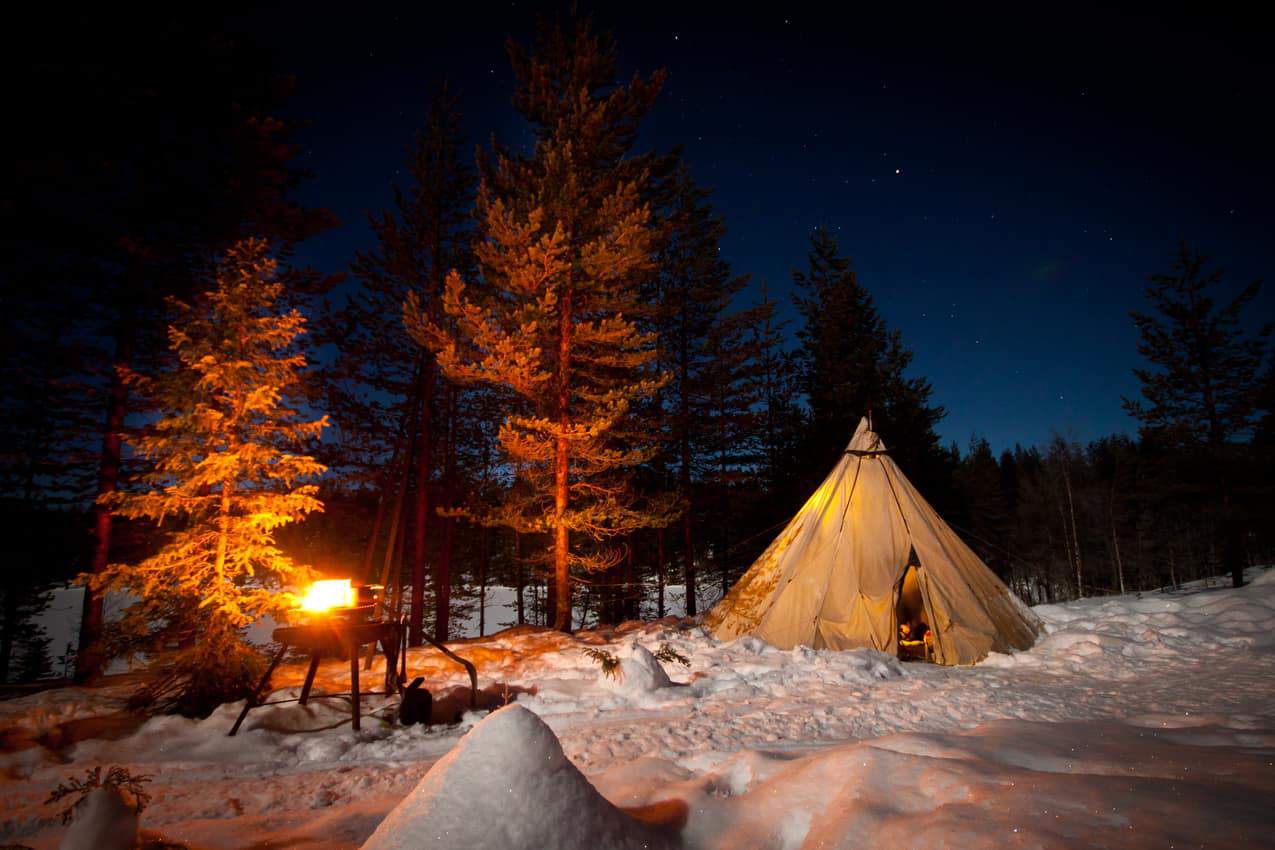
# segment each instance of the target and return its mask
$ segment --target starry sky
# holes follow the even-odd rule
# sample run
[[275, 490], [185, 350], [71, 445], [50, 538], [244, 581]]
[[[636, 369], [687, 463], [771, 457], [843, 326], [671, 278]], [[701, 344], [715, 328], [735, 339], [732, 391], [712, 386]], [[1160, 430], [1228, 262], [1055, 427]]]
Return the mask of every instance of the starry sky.
[[[1050, 19], [946, 17], [911, 6], [897, 17], [854, 9], [833, 13], [789, 3], [751, 12], [736, 6], [647, 3], [594, 9], [595, 19], [617, 37], [624, 75], [666, 67], [669, 82], [643, 129], [641, 146], [658, 149], [681, 145], [696, 180], [709, 187], [728, 228], [722, 254], [755, 285], [764, 278], [780, 298], [791, 291], [791, 269], [803, 263], [811, 229], [825, 225], [837, 238], [885, 317], [915, 353], [913, 372], [931, 380], [935, 401], [948, 409], [939, 434], [963, 447], [974, 434], [988, 439], [995, 450], [1046, 442], [1056, 433], [1079, 441], [1136, 428], [1120, 407], [1121, 395], [1136, 395], [1136, 336], [1127, 311], [1142, 306], [1146, 275], [1167, 269], [1177, 238], [1184, 237], [1225, 268], [1231, 289], [1275, 271], [1275, 169], [1271, 165], [1272, 32], [1238, 16], [1196, 16], [1166, 5], [1153, 17], [1072, 7]], [[523, 3], [471, 3], [441, 12], [425, 3], [413, 13], [368, 2], [327, 12], [279, 7], [226, 23], [249, 28], [276, 51], [278, 66], [298, 76], [290, 117], [307, 123], [297, 136], [303, 165], [313, 173], [301, 198], [335, 211], [341, 226], [302, 247], [301, 258], [327, 271], [344, 270], [356, 250], [373, 246], [366, 213], [388, 206], [411, 138], [437, 85], [446, 78], [461, 97], [465, 133], [475, 146], [493, 136], [516, 147], [530, 136], [510, 104], [513, 82], [504, 47], [507, 36], [525, 41], [542, 9]], [[1246, 318], [1251, 327], [1275, 315], [1275, 296], [1268, 287]]]

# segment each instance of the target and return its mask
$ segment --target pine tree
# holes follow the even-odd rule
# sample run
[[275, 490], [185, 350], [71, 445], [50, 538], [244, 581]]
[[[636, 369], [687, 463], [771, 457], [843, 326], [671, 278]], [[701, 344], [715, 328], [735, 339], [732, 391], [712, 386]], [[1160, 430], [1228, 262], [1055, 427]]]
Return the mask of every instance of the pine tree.
[[243, 697], [258, 672], [259, 655], [241, 638], [244, 628], [266, 614], [279, 613], [293, 601], [285, 589], [309, 578], [309, 569], [283, 554], [275, 544], [274, 530], [322, 509], [311, 480], [326, 468], [299, 451], [318, 437], [327, 419], [308, 419], [290, 405], [306, 360], [295, 348], [306, 321], [297, 310], [280, 313], [277, 304], [284, 291], [264, 240], [244, 240], [227, 251], [216, 271], [215, 287], [194, 303], [171, 301], [177, 318], [169, 328], [170, 346], [179, 362], [173, 370], [150, 380], [131, 372], [125, 378], [152, 399], [162, 416], [132, 443], [137, 453], [150, 464], [146, 491], [114, 493], [104, 499], [115, 514], [171, 528], [161, 550], [136, 564], [111, 564], [103, 573], [84, 577], [98, 590], [127, 592], [136, 598], [118, 625], [122, 647], [146, 650], [163, 675], [139, 694], [139, 701], [191, 713], [203, 713], [228, 698]]
[[748, 506], [758, 496], [756, 488], [747, 485], [756, 480], [758, 468], [762, 461], [762, 375], [756, 328], [764, 312], [755, 307], [744, 311], [720, 315], [710, 330], [705, 343], [703, 415], [701, 421], [705, 489], [713, 495], [707, 512], [715, 529], [714, 554], [722, 595], [728, 591], [731, 580], [730, 559], [735, 530], [749, 513]]
[[1232, 443], [1252, 437], [1262, 369], [1270, 323], [1250, 335], [1242, 326], [1245, 310], [1259, 294], [1260, 281], [1250, 283], [1225, 305], [1217, 305], [1214, 294], [1222, 282], [1222, 271], [1208, 268], [1205, 258], [1181, 241], [1169, 273], [1152, 275], [1146, 291], [1155, 313], [1132, 312], [1132, 317], [1140, 335], [1139, 352], [1153, 367], [1133, 370], [1141, 383], [1142, 400], [1124, 399], [1125, 410], [1142, 423], [1143, 433], [1174, 447], [1205, 452], [1210, 462], [1224, 570], [1231, 573], [1235, 587], [1243, 583], [1243, 570], [1229, 472]]
[[[0, 683], [12, 681], [23, 681], [27, 679], [25, 658], [30, 645], [29, 640], [44, 632], [32, 628], [31, 619], [46, 609], [50, 601], [46, 587], [39, 582], [39, 573], [28, 569], [6, 568], [0, 576]], [[44, 645], [47, 650], [47, 638]]]
[[[365, 568], [370, 566], [389, 501], [399, 505], [400, 517], [389, 517], [389, 524], [406, 537], [409, 514], [412, 546], [409, 628], [411, 645], [420, 645], [424, 625], [428, 525], [433, 517], [430, 500], [437, 459], [442, 459], [444, 509], [454, 500], [455, 476], [446, 473], [456, 387], [437, 381], [434, 355], [408, 337], [402, 322], [402, 304], [408, 292], [418, 293], [427, 312], [437, 319], [443, 283], [449, 268], [467, 272], [472, 264], [469, 249], [473, 174], [461, 157], [463, 141], [456, 98], [445, 86], [433, 101], [410, 153], [408, 186], [394, 188], [395, 210], [382, 212], [370, 221], [379, 246], [358, 255], [352, 270], [362, 285], [325, 324], [323, 336], [336, 344], [339, 354], [330, 373], [329, 404], [342, 437], [338, 453], [352, 476], [379, 491], [380, 505], [365, 552]], [[453, 519], [442, 519], [442, 543], [434, 565], [435, 639], [447, 639], [449, 613], [446, 590], [450, 583], [450, 547]], [[393, 495], [400, 485], [411, 488], [410, 502]], [[410, 456], [414, 466], [405, 478], [400, 471]]]
[[653, 336], [637, 327], [639, 279], [651, 269], [653, 229], [642, 195], [647, 164], [629, 155], [640, 119], [649, 109], [662, 83], [662, 74], [617, 85], [615, 49], [608, 37], [595, 35], [584, 20], [561, 29], [544, 28], [533, 52], [509, 45], [517, 83], [515, 105], [531, 126], [536, 143], [530, 156], [501, 151], [484, 166], [477, 207], [482, 235], [476, 249], [482, 283], [469, 288], [458, 273], [448, 276], [443, 305], [456, 333], [430, 315], [413, 293], [404, 312], [413, 336], [436, 351], [441, 370], [455, 381], [495, 385], [519, 396], [522, 408], [506, 418], [499, 434], [502, 450], [528, 484], [526, 498], [502, 506], [500, 520], [519, 531], [548, 533], [555, 595], [555, 628], [571, 628], [571, 570], [594, 572], [620, 562], [623, 550], [609, 542], [653, 522], [660, 507], [636, 502], [630, 470], [651, 458], [653, 447], [629, 414], [634, 404], [659, 389]]
[[710, 205], [708, 192], [694, 183], [684, 165], [671, 174], [663, 217], [664, 231], [658, 258], [659, 311], [655, 320], [660, 342], [661, 364], [671, 380], [664, 394], [667, 406], [667, 467], [677, 470], [681, 515], [683, 574], [687, 615], [694, 616], [697, 610], [696, 542], [695, 519], [700, 513], [695, 502], [702, 449], [703, 407], [708, 391], [705, 370], [709, 333], [744, 281], [734, 276], [719, 252], [726, 226]]
[[1011, 565], [1006, 557], [1009, 544], [1009, 510], [1001, 470], [986, 438], [972, 439], [968, 451], [962, 460], [958, 473], [958, 481], [962, 505], [966, 508], [963, 517], [967, 542], [986, 564], [1004, 579], [1010, 579]]
[[792, 485], [791, 462], [801, 424], [801, 413], [796, 400], [799, 390], [796, 379], [797, 371], [791, 353], [785, 350], [784, 339], [787, 322], [779, 318], [777, 311], [778, 303], [771, 296], [767, 283], [763, 279], [760, 289], [760, 300], [757, 306], [758, 319], [753, 329], [757, 351], [762, 409], [762, 430], [765, 489], [779, 509], [777, 515], [781, 517], [792, 515], [783, 505]]
[[53, 660], [50, 655], [51, 639], [42, 627], [27, 628], [18, 642], [18, 662], [17, 681], [32, 682], [51, 677], [53, 670]]
[[951, 476], [934, 427], [946, 411], [930, 402], [931, 387], [924, 378], [906, 376], [913, 354], [904, 347], [898, 331], [890, 331], [876, 309], [870, 294], [858, 281], [848, 259], [841, 256], [835, 239], [822, 227], [812, 235], [807, 271], [794, 271], [793, 278], [799, 292], [795, 299], [804, 323], [798, 331], [801, 384], [811, 410], [804, 467], [821, 476], [844, 447], [862, 415], [871, 411], [874, 428], [883, 435], [895, 459], [925, 493], [941, 491]]

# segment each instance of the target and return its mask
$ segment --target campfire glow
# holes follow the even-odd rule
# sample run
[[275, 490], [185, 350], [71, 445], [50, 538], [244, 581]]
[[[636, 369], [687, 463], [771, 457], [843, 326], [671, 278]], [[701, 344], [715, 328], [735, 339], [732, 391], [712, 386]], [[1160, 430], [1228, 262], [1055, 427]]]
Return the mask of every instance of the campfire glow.
[[336, 608], [353, 607], [357, 601], [356, 591], [351, 585], [351, 579], [319, 580], [310, 585], [302, 599], [300, 606], [302, 610], [313, 612], [321, 612]]

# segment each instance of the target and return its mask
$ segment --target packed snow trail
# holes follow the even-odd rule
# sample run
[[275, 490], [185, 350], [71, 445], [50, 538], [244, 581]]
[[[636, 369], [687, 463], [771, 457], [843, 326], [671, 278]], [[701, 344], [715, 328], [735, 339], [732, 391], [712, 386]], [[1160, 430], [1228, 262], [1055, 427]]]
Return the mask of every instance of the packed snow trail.
[[[623, 808], [677, 802], [688, 807], [682, 842], [691, 848], [867, 846], [888, 840], [898, 846], [1063, 846], [1074, 842], [1156, 847], [1174, 836], [1213, 846], [1259, 846], [1270, 841], [1275, 749], [1275, 569], [1240, 590], [1204, 588], [1087, 600], [1036, 608], [1048, 632], [1030, 652], [993, 656], [973, 669], [902, 663], [876, 652], [781, 651], [748, 637], [727, 644], [669, 621], [569, 636], [535, 631], [470, 642], [460, 651], [476, 662], [484, 690], [513, 697], [548, 723], [568, 757], [611, 802]], [[95, 764], [120, 764], [156, 776], [142, 826], [197, 847], [294, 846], [356, 848], [480, 716], [468, 715], [460, 726], [398, 729], [369, 722], [361, 735], [339, 725], [347, 706], [332, 700], [255, 709], [238, 738], [224, 737], [239, 706], [225, 706], [205, 721], [155, 717], [118, 741], [95, 737], [60, 749], [68, 728], [118, 717], [122, 693], [66, 688], [0, 704], [6, 747], [0, 809], [0, 841], [52, 848], [64, 830], [42, 800], [58, 781]], [[434, 651], [412, 651], [408, 672], [425, 676], [435, 694], [464, 683], [464, 673]], [[582, 651], [591, 645], [618, 655], [626, 675], [612, 680]], [[348, 690], [348, 670], [340, 662], [324, 666], [316, 690]], [[295, 694], [305, 665], [292, 665], [276, 676], [277, 698]], [[651, 655], [664, 646], [688, 660], [657, 663]]]

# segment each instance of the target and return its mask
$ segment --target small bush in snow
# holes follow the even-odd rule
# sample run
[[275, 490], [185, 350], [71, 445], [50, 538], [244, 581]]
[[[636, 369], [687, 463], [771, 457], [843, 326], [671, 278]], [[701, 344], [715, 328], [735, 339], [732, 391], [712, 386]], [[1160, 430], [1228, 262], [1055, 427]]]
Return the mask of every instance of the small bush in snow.
[[88, 770], [83, 780], [72, 777], [57, 786], [46, 800], [46, 804], [58, 802], [67, 798], [72, 798], [69, 806], [60, 813], [63, 824], [71, 823], [76, 805], [91, 792], [100, 787], [111, 787], [128, 792], [134, 802], [135, 810], [139, 815], [150, 801], [150, 796], [144, 789], [144, 784], [152, 780], [150, 775], [133, 775], [125, 768], [118, 766], [111, 767], [104, 779], [101, 775], [101, 765]]
[[687, 657], [679, 653], [665, 642], [659, 648], [653, 655], [655, 659], [663, 663], [671, 663], [675, 662], [687, 667], [691, 664]]
[[611, 653], [605, 650], [590, 647], [585, 649], [583, 653], [599, 664], [603, 673], [606, 677], [618, 680], [621, 676], [620, 661], [618, 657]]

